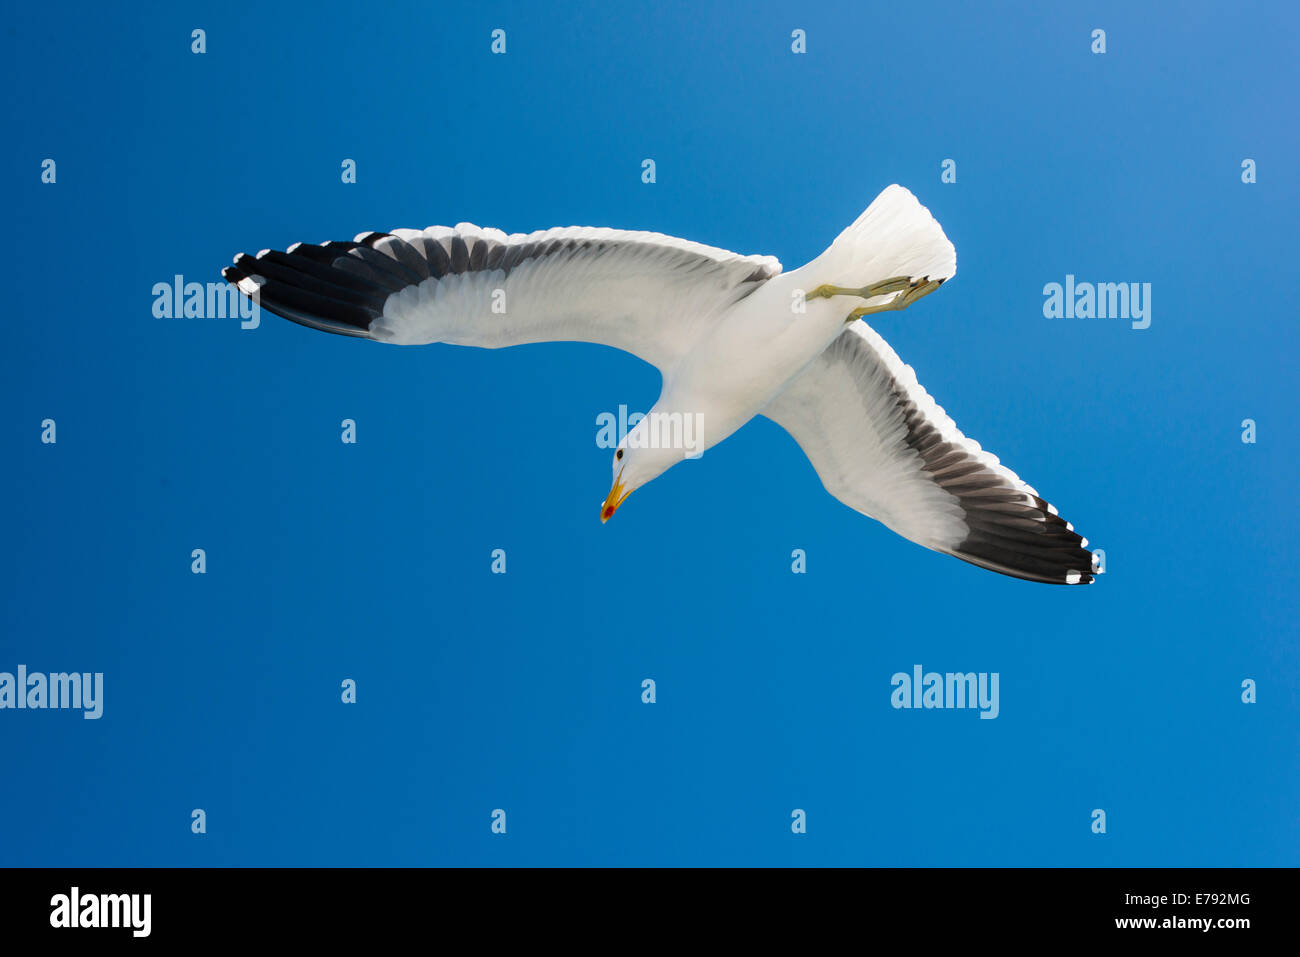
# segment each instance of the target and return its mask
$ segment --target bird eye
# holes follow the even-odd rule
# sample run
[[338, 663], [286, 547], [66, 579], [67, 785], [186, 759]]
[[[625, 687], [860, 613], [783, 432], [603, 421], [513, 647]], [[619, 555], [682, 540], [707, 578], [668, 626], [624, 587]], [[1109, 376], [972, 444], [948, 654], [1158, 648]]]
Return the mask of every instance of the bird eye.
[[621, 460], [623, 456], [624, 450], [621, 448], [617, 450], [615, 457], [616, 461]]

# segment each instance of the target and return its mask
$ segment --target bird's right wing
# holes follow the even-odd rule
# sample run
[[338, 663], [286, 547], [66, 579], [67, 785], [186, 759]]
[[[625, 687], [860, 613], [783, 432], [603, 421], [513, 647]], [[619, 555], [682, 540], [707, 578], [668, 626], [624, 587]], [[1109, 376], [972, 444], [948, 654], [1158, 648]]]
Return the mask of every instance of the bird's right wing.
[[774, 399], [763, 412], [792, 435], [808, 457], [828, 491], [844, 503], [919, 544], [1012, 577], [1054, 584], [1092, 583], [1095, 563], [1084, 539], [1015, 474], [965, 436], [919, 384], [914, 373], [866, 322], [854, 322]]
[[240, 254], [222, 275], [269, 311], [312, 328], [399, 344], [448, 343], [492, 348], [544, 341], [579, 341], [606, 344], [639, 356], [662, 370], [691, 349], [716, 317], [782, 270], [779, 262], [771, 256], [746, 256], [656, 233], [573, 227], [512, 235], [463, 223], [458, 226], [361, 234], [354, 241], [293, 245], [285, 252], [264, 250], [256, 256]]

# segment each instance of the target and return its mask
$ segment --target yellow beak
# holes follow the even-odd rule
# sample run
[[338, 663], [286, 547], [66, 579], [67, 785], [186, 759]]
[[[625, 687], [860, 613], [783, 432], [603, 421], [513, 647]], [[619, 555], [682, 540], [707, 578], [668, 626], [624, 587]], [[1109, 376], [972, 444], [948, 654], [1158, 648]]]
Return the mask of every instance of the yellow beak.
[[619, 476], [615, 478], [614, 482], [608, 495], [602, 506], [600, 515], [602, 524], [608, 521], [615, 513], [624, 500], [630, 495], [630, 491], [621, 481], [622, 470], [620, 470]]

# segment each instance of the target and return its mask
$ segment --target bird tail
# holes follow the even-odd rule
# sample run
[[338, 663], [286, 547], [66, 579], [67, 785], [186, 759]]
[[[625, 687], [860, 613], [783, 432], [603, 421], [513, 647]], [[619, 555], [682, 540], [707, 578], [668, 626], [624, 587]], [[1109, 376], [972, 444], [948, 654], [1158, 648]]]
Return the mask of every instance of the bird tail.
[[908, 189], [896, 184], [884, 189], [863, 213], [835, 239], [831, 246], [809, 266], [816, 281], [840, 286], [863, 286], [898, 277], [944, 281], [956, 274], [955, 249], [936, 220]]

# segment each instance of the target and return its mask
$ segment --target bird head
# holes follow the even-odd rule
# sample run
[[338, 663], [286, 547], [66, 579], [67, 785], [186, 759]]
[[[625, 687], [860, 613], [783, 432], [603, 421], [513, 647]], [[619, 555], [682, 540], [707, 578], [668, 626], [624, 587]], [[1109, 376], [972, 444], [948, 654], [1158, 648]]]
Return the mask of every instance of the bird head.
[[[633, 427], [615, 450], [612, 463], [612, 484], [608, 495], [602, 505], [600, 514], [602, 523], [608, 521], [632, 492], [653, 480], [687, 457], [696, 457], [703, 452], [703, 414], [662, 413], [656, 406]], [[691, 428], [686, 430], [683, 424], [689, 420]]]
[[[632, 453], [636, 451], [621, 443], [614, 453], [612, 466], [613, 478], [610, 490], [601, 507], [601, 523], [607, 522], [615, 513], [622, 502], [642, 483], [632, 484], [637, 475]], [[628, 471], [629, 466], [633, 466], [632, 473]]]
[[671, 448], [648, 446], [642, 441], [637, 441], [639, 424], [615, 450], [612, 463], [612, 482], [610, 490], [601, 507], [600, 516], [602, 523], [607, 522], [631, 493], [649, 482], [683, 459], [685, 453], [679, 448]]

